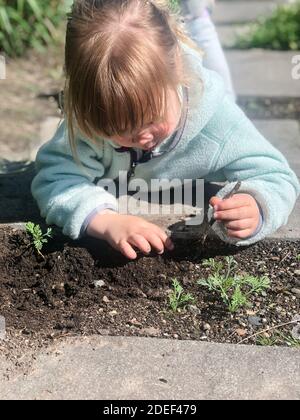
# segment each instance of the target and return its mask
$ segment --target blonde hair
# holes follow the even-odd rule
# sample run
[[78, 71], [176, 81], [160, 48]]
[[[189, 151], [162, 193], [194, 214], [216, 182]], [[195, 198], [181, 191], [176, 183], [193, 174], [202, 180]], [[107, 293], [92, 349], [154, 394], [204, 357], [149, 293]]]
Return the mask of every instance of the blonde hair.
[[201, 53], [196, 44], [188, 37], [178, 13], [171, 11], [166, 0], [75, 0], [68, 21], [66, 36], [65, 59], [66, 82], [64, 92], [64, 109], [69, 135], [70, 148], [77, 160], [75, 131], [79, 131], [90, 140], [95, 142], [97, 137], [111, 137], [138, 129], [151, 122], [165, 119], [167, 108], [167, 88], [172, 89], [178, 97], [178, 85], [189, 85], [190, 76], [182, 64], [180, 40]]

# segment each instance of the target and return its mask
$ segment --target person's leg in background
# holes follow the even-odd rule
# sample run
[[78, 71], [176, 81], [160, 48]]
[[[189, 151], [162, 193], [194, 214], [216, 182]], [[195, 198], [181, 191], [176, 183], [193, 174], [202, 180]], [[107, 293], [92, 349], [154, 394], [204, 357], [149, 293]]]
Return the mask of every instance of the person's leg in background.
[[185, 21], [186, 28], [190, 36], [204, 52], [203, 65], [207, 68], [215, 71], [222, 76], [226, 86], [227, 93], [236, 101], [236, 95], [233, 86], [230, 70], [215, 27], [214, 23], [212, 22], [209, 10], [209, 6], [213, 6], [213, 0], [182, 0], [183, 4], [183, 10], [189, 13], [188, 17]]

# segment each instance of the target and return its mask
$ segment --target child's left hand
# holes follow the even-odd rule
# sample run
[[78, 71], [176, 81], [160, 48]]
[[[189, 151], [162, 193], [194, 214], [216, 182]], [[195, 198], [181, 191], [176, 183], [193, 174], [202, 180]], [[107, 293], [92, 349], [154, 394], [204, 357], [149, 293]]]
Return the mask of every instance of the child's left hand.
[[218, 221], [223, 221], [226, 228], [228, 236], [244, 239], [252, 235], [257, 228], [260, 220], [260, 211], [255, 199], [250, 194], [236, 194], [228, 199], [223, 200], [215, 196], [210, 199], [210, 203], [214, 208], [214, 218]]

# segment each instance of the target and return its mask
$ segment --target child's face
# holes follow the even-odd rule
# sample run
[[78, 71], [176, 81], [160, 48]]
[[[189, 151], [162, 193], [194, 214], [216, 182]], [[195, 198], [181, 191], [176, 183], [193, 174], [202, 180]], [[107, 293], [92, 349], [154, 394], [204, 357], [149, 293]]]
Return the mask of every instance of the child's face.
[[173, 133], [176, 129], [180, 121], [181, 111], [181, 105], [176, 96], [174, 92], [169, 91], [169, 105], [167, 118], [166, 122], [151, 123], [146, 126], [142, 129], [136, 132], [127, 135], [121, 136], [116, 136], [109, 138], [119, 145], [125, 147], [130, 147], [137, 148], [145, 150], [151, 150], [157, 147], [162, 141]]

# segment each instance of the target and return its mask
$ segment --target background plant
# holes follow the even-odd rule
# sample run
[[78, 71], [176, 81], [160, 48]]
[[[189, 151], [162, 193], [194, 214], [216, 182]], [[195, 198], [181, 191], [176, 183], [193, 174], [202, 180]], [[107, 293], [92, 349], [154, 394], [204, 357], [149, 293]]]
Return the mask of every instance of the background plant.
[[300, 346], [300, 340], [299, 340], [295, 338], [290, 334], [285, 334], [279, 331], [278, 331], [273, 334], [273, 335], [269, 337], [263, 336], [262, 335], [257, 338], [256, 343], [257, 344], [263, 346], [268, 346], [281, 345], [285, 344], [291, 347], [299, 348]]
[[171, 9], [172, 10], [176, 12], [180, 10], [180, 0], [169, 0], [169, 5]]
[[169, 296], [169, 304], [171, 309], [175, 312], [179, 309], [177, 308], [183, 307], [190, 303], [194, 302], [194, 297], [189, 293], [184, 293], [183, 288], [180, 284], [177, 279], [173, 279], [172, 284], [173, 289]]
[[292, 3], [278, 6], [270, 17], [262, 18], [256, 23], [250, 26], [249, 31], [239, 37], [235, 46], [239, 48], [265, 48], [277, 50], [296, 50], [300, 49], [300, 0], [297, 0]]
[[33, 48], [40, 51], [43, 50], [45, 46], [57, 41], [60, 37], [60, 33], [59, 29], [64, 19], [67, 10], [71, 4], [71, 0], [0, 0], [0, 50], [4, 51], [8, 56], [22, 56], [27, 48]]
[[242, 275], [233, 274], [234, 269], [237, 267], [237, 263], [232, 256], [225, 257], [226, 267], [222, 261], [217, 261], [212, 258], [203, 261], [203, 265], [212, 269], [212, 272], [207, 279], [201, 279], [197, 281], [198, 285], [206, 287], [211, 291], [213, 291], [220, 295], [221, 298], [228, 308], [230, 312], [235, 312], [243, 306], [249, 306], [249, 296], [256, 294], [262, 294], [265, 290], [269, 288], [270, 282], [267, 276], [257, 277], [246, 274]]
[[31, 222], [27, 222], [25, 226], [26, 228], [27, 233], [32, 237], [32, 240], [30, 244], [32, 244], [38, 253], [44, 258], [44, 256], [41, 251], [42, 251], [43, 245], [48, 242], [48, 238], [52, 238], [52, 228], [48, 228], [46, 232], [47, 233], [42, 233], [42, 231], [39, 225]]

